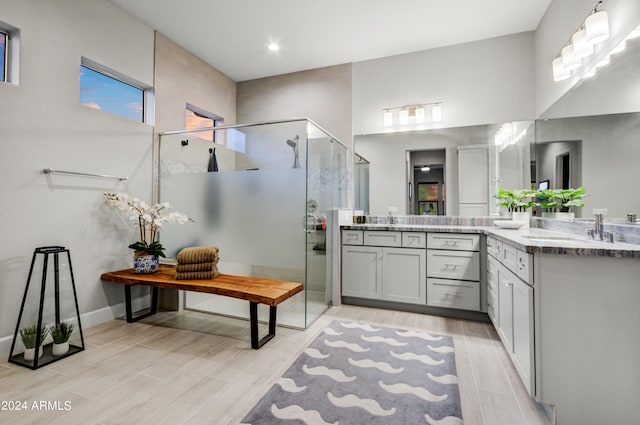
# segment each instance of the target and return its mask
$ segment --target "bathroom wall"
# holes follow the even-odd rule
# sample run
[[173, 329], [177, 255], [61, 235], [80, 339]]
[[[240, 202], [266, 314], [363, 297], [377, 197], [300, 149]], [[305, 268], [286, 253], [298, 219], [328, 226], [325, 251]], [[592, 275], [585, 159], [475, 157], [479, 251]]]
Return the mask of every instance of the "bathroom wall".
[[352, 148], [352, 64], [345, 64], [247, 81], [239, 82], [237, 86], [237, 118], [239, 123], [255, 123], [277, 119], [300, 118], [309, 118], [325, 129], [347, 146]]
[[[356, 63], [353, 64], [353, 126], [355, 135], [361, 135], [432, 128], [444, 128], [533, 119], [535, 115], [534, 58], [534, 36], [532, 31], [518, 34]], [[436, 125], [426, 124], [420, 127], [383, 127], [382, 117], [383, 109], [411, 104], [442, 102], [443, 121]]]
[[[20, 29], [21, 43], [20, 86], [0, 83], [0, 184], [3, 201], [0, 211], [0, 232], [3, 242], [0, 246], [0, 353], [8, 353], [34, 248], [49, 245], [62, 245], [70, 250], [84, 327], [121, 315], [123, 296], [122, 286], [101, 283], [100, 274], [107, 270], [129, 267], [132, 253], [126, 246], [135, 240], [134, 228], [122, 221], [104, 204], [103, 193], [109, 191], [126, 191], [147, 199], [151, 197], [151, 154], [154, 127], [80, 105], [79, 70], [82, 56], [124, 74], [149, 86], [153, 86], [153, 30], [132, 18], [108, 2], [100, 0], [54, 0], [50, 1], [12, 0], [2, 2], [2, 20]], [[128, 176], [127, 182], [81, 177], [43, 174], [41, 169], [50, 167], [61, 170]]]

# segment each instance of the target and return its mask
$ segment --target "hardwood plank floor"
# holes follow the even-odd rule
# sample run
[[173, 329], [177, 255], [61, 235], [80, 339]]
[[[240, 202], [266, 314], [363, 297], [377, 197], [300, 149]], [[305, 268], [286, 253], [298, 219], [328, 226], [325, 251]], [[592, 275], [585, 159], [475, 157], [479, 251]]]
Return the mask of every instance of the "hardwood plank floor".
[[[331, 308], [305, 331], [278, 327], [276, 338], [259, 350], [250, 349], [249, 325], [247, 321], [192, 311], [165, 312], [133, 324], [120, 320], [110, 321], [85, 331], [86, 351], [34, 371], [4, 362], [0, 363], [0, 401], [25, 401], [28, 407], [25, 411], [0, 411], [0, 424], [128, 425], [132, 424], [209, 425], [238, 424], [269, 388], [331, 320], [355, 320], [382, 326], [421, 330], [453, 336], [465, 425], [549, 425], [541, 408], [529, 398], [491, 324], [410, 313], [344, 305]], [[62, 408], [43, 410], [32, 409], [34, 401], [57, 402]], [[71, 410], [63, 410], [68, 400]], [[259, 332], [267, 332], [263, 324]]]

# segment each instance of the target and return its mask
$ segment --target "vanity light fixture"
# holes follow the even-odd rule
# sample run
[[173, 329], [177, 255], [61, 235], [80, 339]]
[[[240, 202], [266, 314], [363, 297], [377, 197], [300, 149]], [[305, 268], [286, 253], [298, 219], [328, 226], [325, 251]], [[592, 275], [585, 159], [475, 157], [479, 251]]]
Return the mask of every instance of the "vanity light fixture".
[[383, 114], [383, 123], [384, 127], [389, 127], [393, 125], [393, 114], [391, 111], [387, 110], [385, 110]]
[[408, 125], [409, 119], [409, 110], [407, 109], [401, 109], [398, 114], [398, 121], [400, 125]]
[[414, 124], [419, 125], [425, 124], [427, 120], [426, 109], [427, 107], [431, 107], [431, 121], [435, 123], [442, 121], [442, 109], [441, 102], [434, 102], [430, 103], [407, 105], [399, 107], [383, 108], [383, 127], [392, 127], [394, 124], [394, 115], [393, 110], [398, 110], [397, 119], [397, 124], [400, 125], [405, 126]]
[[603, 2], [601, 0], [596, 6], [592, 14], [586, 18], [584, 25], [585, 27], [587, 41], [592, 44], [596, 44], [604, 41], [609, 38], [609, 33], [608, 16], [606, 11], [597, 11], [597, 7]]
[[442, 121], [443, 116], [442, 112], [442, 108], [438, 102], [432, 109], [432, 121], [434, 122], [438, 122]]
[[562, 81], [567, 79], [571, 76], [571, 72], [579, 69], [583, 65], [582, 60], [594, 53], [594, 45], [602, 42], [609, 38], [609, 28], [607, 11], [598, 11], [599, 6], [605, 1], [600, 0], [585, 19], [567, 41], [556, 56], [552, 61], [552, 68], [554, 81]]
[[422, 166], [420, 169], [421, 172], [426, 172], [430, 171], [430, 167], [425, 165], [426, 166]]

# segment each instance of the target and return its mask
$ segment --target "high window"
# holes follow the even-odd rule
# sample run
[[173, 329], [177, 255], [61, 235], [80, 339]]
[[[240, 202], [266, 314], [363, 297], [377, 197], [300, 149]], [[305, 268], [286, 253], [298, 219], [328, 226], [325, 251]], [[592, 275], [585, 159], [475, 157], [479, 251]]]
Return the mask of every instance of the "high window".
[[[216, 115], [191, 104], [187, 103], [185, 110], [185, 129], [192, 130], [202, 128], [211, 128], [217, 126], [222, 122], [222, 118]], [[190, 133], [190, 136], [216, 143], [215, 131], [211, 130], [212, 131], [206, 131]]]
[[7, 45], [8, 35], [6, 32], [0, 31], [0, 81], [7, 81], [7, 74], [6, 70], [7, 66]]
[[140, 122], [149, 122], [145, 117], [145, 88], [127, 77], [83, 59], [80, 69], [80, 103], [88, 107], [112, 113]]

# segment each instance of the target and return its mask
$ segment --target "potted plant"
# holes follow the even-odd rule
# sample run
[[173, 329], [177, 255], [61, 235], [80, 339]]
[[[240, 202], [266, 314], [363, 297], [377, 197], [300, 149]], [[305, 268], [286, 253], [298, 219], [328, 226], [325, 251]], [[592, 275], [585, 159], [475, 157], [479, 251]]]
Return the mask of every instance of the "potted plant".
[[37, 341], [38, 334], [37, 336], [38, 330], [37, 325], [33, 325], [20, 329], [20, 334], [23, 344], [25, 348], [24, 355], [24, 359], [27, 361], [33, 361], [35, 357], [35, 351], [38, 346], [38, 357], [41, 357], [43, 353], [42, 346], [41, 348], [42, 343], [48, 334], [48, 329], [43, 326], [40, 330], [40, 337]]
[[69, 322], [61, 322], [51, 326], [50, 331], [53, 340], [52, 353], [55, 356], [59, 356], [63, 355], [67, 353], [69, 349], [69, 339], [73, 331], [73, 324]]
[[176, 223], [183, 224], [192, 220], [187, 216], [178, 212], [169, 212], [171, 205], [166, 202], [150, 206], [145, 202], [135, 198], [131, 199], [128, 194], [116, 193], [105, 193], [106, 201], [112, 206], [125, 213], [138, 226], [139, 234], [139, 240], [127, 246], [134, 250], [133, 268], [136, 273], [152, 273], [157, 271], [158, 265], [158, 257], [165, 257], [164, 248], [158, 240], [160, 228], [167, 223]]
[[543, 217], [547, 218], [568, 219], [573, 219], [575, 214], [569, 210], [573, 207], [584, 207], [583, 197], [587, 196], [585, 189], [581, 187], [576, 189], [549, 189], [537, 191], [536, 195], [540, 200], [539, 204], [543, 209]]
[[511, 190], [499, 189], [498, 194], [494, 196], [500, 201], [500, 205], [506, 208], [506, 209], [511, 215], [513, 221], [523, 222], [525, 228], [530, 226], [530, 208], [538, 204], [533, 199], [536, 191], [524, 189], [517, 189]]

